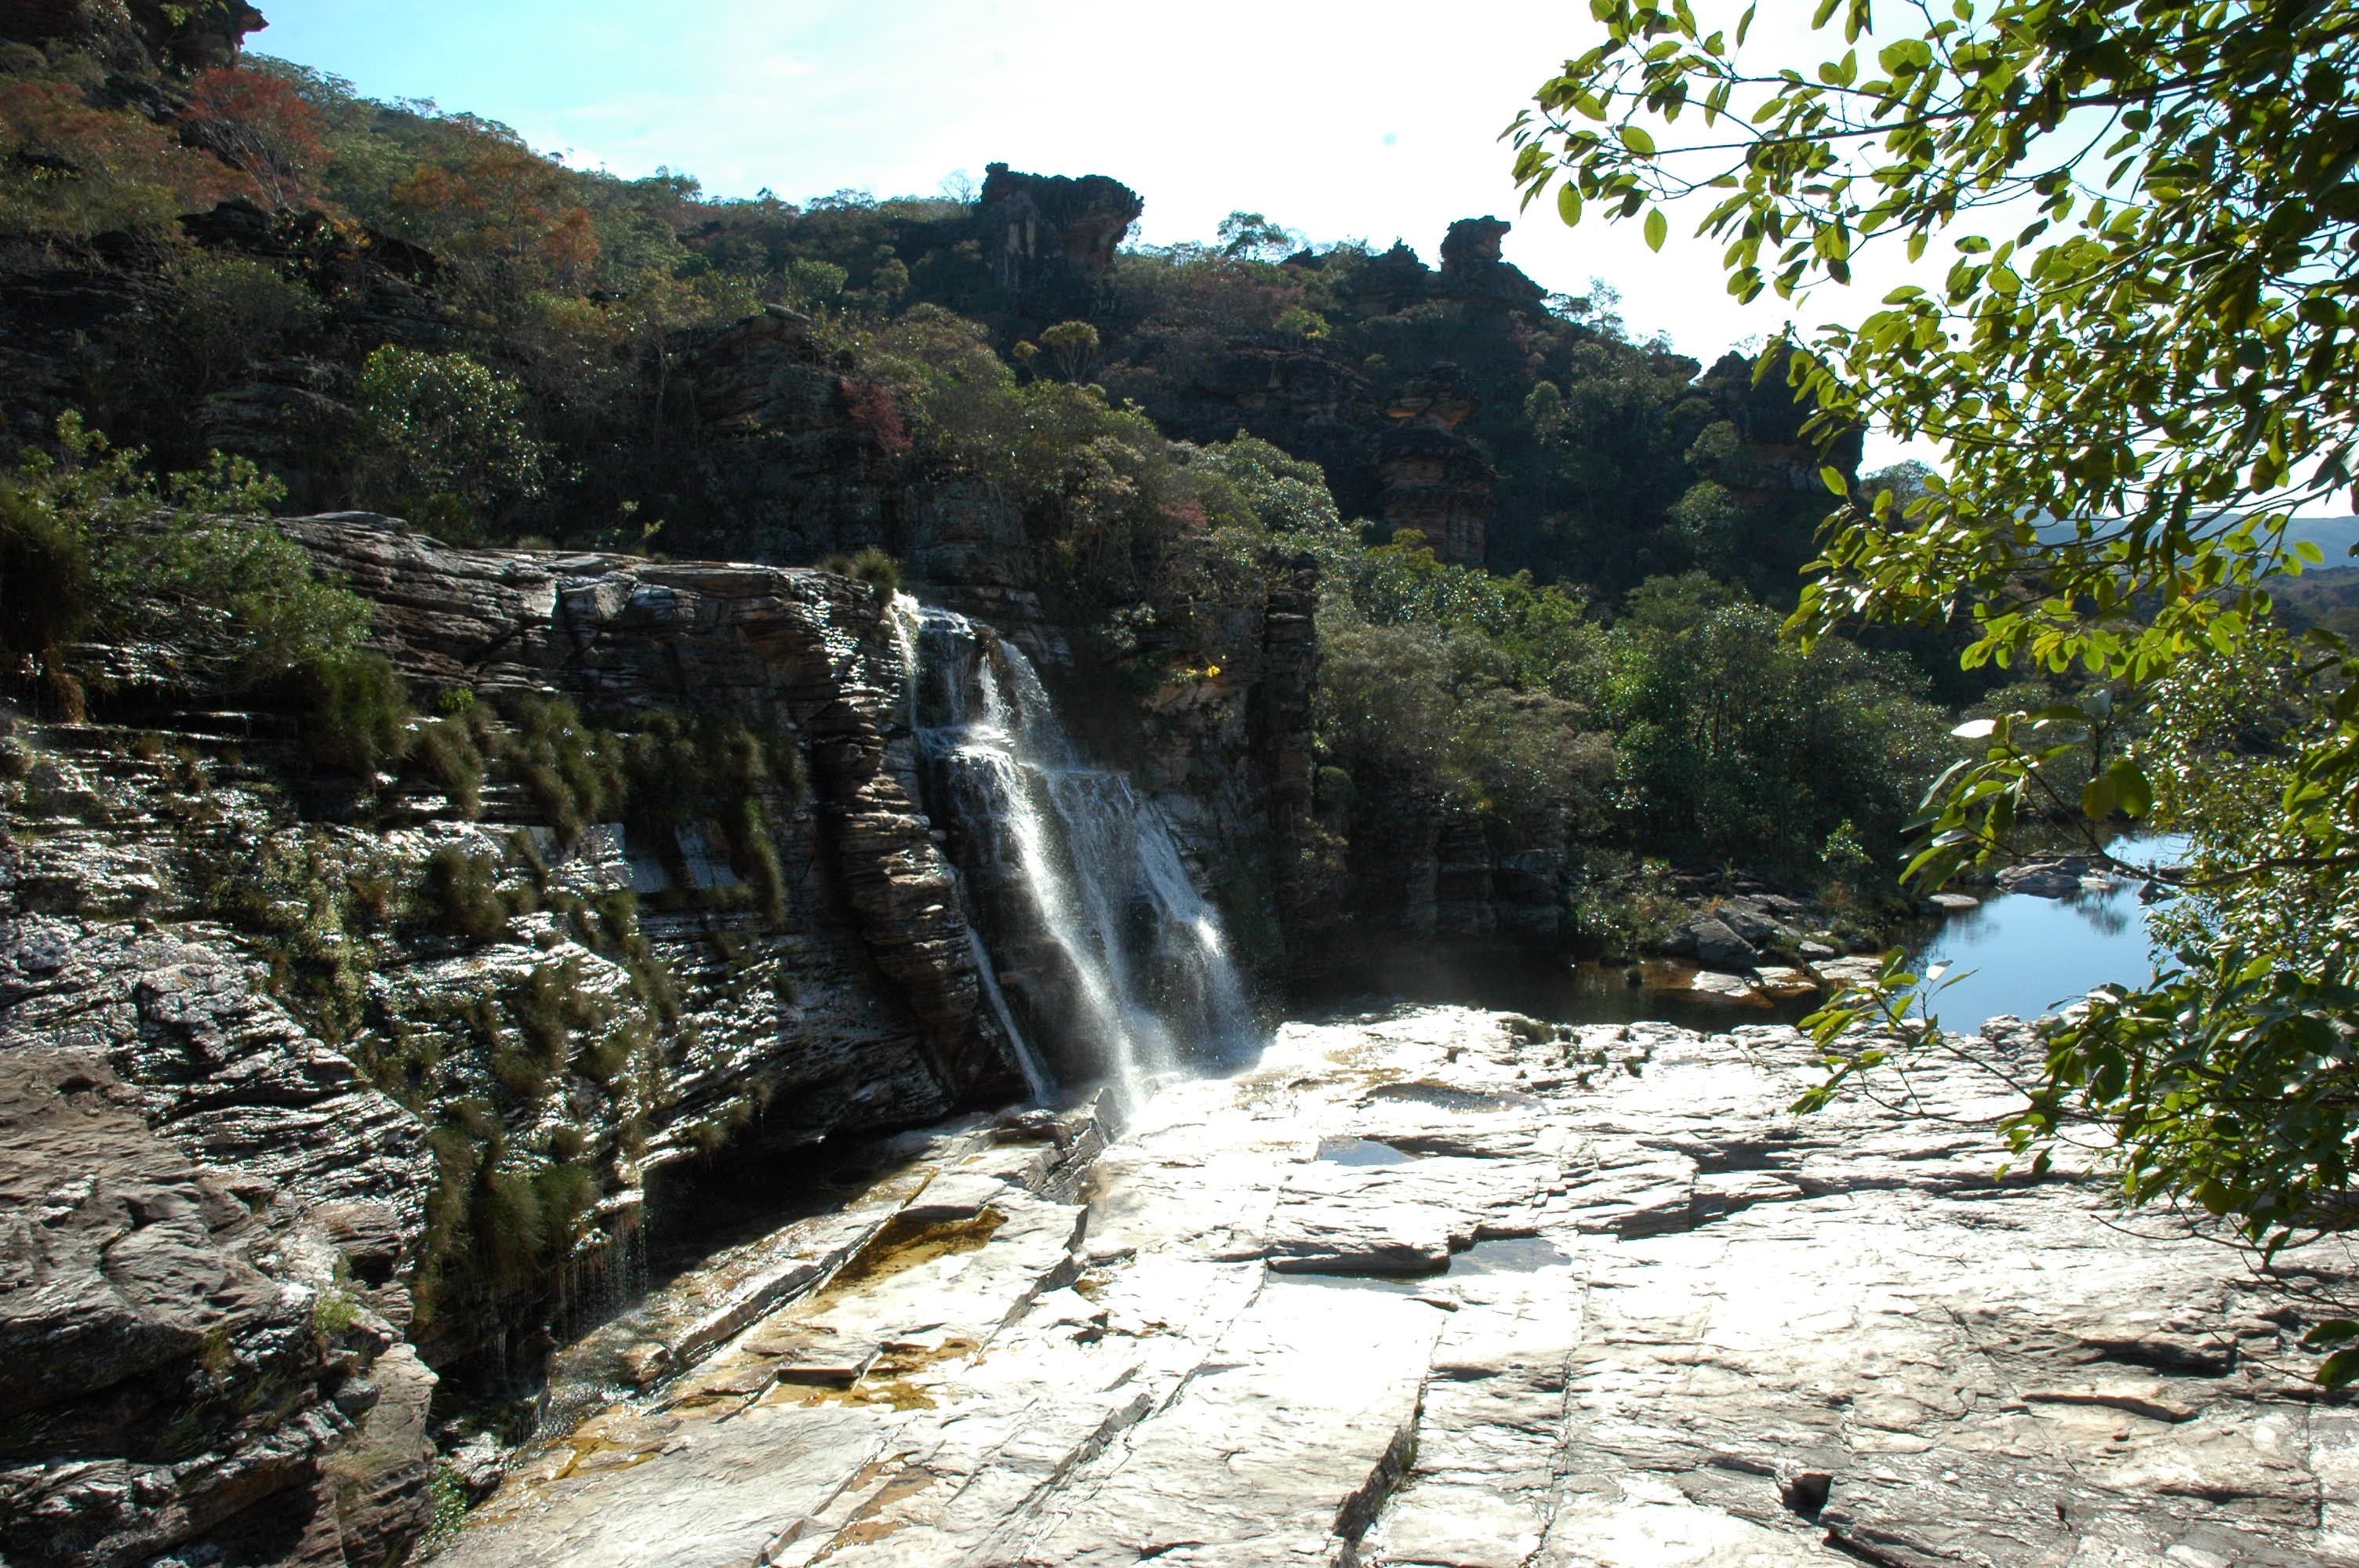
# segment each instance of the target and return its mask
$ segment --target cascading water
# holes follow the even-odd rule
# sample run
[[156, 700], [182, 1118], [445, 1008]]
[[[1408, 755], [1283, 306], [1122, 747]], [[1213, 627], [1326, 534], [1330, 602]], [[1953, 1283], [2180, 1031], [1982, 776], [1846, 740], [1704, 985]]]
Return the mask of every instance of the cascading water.
[[1029, 663], [1018, 650], [948, 611], [924, 608], [902, 595], [894, 611], [911, 674], [913, 726], [929, 792], [961, 839], [959, 855], [993, 920], [1010, 990], [1060, 1058], [1084, 1075], [1112, 1079], [1136, 1105], [1158, 1076], [1249, 1044], [1252, 1016], [1216, 915], [1189, 877], [1168, 822], [1120, 773], [1083, 765]]

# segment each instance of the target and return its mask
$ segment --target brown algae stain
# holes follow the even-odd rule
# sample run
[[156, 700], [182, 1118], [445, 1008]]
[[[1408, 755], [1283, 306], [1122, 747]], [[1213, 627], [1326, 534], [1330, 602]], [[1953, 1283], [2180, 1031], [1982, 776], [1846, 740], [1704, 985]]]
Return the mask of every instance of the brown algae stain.
[[898, 1217], [884, 1225], [821, 1292], [821, 1298], [835, 1296], [858, 1286], [887, 1279], [938, 1258], [979, 1249], [1005, 1224], [1006, 1217], [996, 1209], [985, 1208], [973, 1217], [925, 1223]]
[[938, 1408], [935, 1399], [914, 1380], [915, 1375], [940, 1363], [974, 1357], [982, 1346], [971, 1337], [952, 1336], [935, 1346], [888, 1346], [866, 1373], [847, 1387], [778, 1383], [765, 1395], [761, 1403], [804, 1406], [883, 1406], [900, 1411]]
[[934, 1486], [939, 1478], [932, 1473], [916, 1465], [905, 1468], [857, 1509], [844, 1527], [810, 1561], [821, 1562], [845, 1547], [869, 1544], [881, 1541], [908, 1527], [907, 1519], [877, 1518], [883, 1510], [902, 1500], [917, 1495]]

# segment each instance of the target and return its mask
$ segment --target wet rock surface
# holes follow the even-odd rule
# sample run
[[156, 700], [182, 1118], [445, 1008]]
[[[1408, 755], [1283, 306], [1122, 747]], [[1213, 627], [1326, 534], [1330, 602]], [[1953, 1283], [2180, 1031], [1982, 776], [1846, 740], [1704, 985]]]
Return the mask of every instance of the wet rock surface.
[[[1777, 1026], [1705, 1035], [1645, 1023], [1541, 1039], [1495, 1014], [1435, 1007], [1288, 1029], [1251, 1066], [1166, 1087], [1075, 1184], [1074, 1137], [1028, 1144], [955, 1132], [928, 1145], [867, 1201], [892, 1211], [816, 1285], [762, 1313], [705, 1360], [636, 1393], [615, 1382], [603, 1409], [518, 1463], [440, 1562], [465, 1568], [513, 1563], [1334, 1564], [2150, 1564], [2332, 1563], [2359, 1554], [2359, 1419], [2291, 1370], [2295, 1315], [2242, 1280], [2234, 1256], [2147, 1220], [2123, 1222], [2087, 1175], [1997, 1179], [1984, 1081], [1932, 1078], [1908, 1113], [1859, 1103], [1807, 1119], [1782, 1110], [1811, 1073], [1801, 1038]], [[2001, 1024], [1993, 1052], [2025, 1046]]]

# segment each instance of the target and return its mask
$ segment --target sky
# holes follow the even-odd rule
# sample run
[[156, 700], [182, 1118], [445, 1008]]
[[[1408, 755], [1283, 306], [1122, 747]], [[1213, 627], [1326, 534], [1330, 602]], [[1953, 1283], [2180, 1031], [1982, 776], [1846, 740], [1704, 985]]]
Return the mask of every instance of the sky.
[[[1581, 294], [1594, 276], [1614, 287], [1634, 334], [1661, 333], [1707, 364], [1727, 348], [1775, 332], [1794, 308], [1772, 298], [1744, 308], [1726, 296], [1715, 243], [1686, 237], [1691, 218], [1654, 254], [1632, 224], [1567, 229], [1541, 206], [1520, 217], [1502, 131], [1543, 80], [1598, 38], [1580, 0], [1317, 4], [1303, 0], [1192, 0], [1185, 5], [1082, 4], [1072, 0], [260, 0], [270, 22], [247, 46], [344, 77], [373, 98], [423, 98], [508, 124], [539, 149], [632, 178], [666, 167], [697, 176], [712, 195], [935, 194], [959, 171], [978, 182], [992, 160], [1031, 173], [1113, 175], [1144, 198], [1143, 243], [1207, 240], [1228, 211], [1256, 211], [1317, 242], [1406, 240], [1431, 262], [1451, 220], [1492, 213], [1515, 222], [1505, 254], [1549, 289]], [[1754, 44], [1822, 58], [1805, 28], [1807, 0], [1768, 0]], [[1892, 279], [1879, 272], [1796, 313], [1865, 314]]]

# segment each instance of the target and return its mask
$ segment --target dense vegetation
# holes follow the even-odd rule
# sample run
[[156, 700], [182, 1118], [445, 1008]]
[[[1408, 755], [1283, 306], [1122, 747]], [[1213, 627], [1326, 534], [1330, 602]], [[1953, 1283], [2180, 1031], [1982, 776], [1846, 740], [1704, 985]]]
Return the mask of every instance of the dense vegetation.
[[[133, 617], [143, 596], [112, 592], [142, 531], [275, 544], [267, 528], [185, 521], [212, 513], [353, 506], [393, 512], [452, 539], [667, 549], [846, 567], [890, 579], [915, 506], [982, 517], [995, 573], [1041, 590], [1103, 676], [1134, 696], [1232, 658], [1235, 617], [1307, 551], [1321, 563], [1321, 831], [1335, 854], [1419, 816], [1465, 823], [1500, 846], [1573, 842], [1601, 870], [1651, 857], [1769, 870], [1811, 883], [1895, 847], [1914, 788], [1940, 758], [1922, 666], [1833, 644], [1806, 657], [1776, 635], [1822, 503], [1783, 475], [1800, 414], [1734, 358], [1712, 371], [1623, 330], [1607, 287], [1551, 297], [1454, 232], [1440, 275], [1400, 247], [1310, 246], [1257, 214], [1237, 214], [1212, 244], [1118, 252], [1100, 285], [1016, 287], [993, 270], [963, 199], [707, 200], [685, 174], [628, 181], [538, 156], [503, 125], [420, 102], [375, 103], [316, 70], [262, 58], [143, 81], [60, 43], [0, 46], [0, 266], [106, 277], [139, 308], [84, 330], [90, 369], [71, 390], [26, 382], [8, 437], [82, 472], [95, 427], [194, 468], [217, 448], [248, 454], [171, 512], [120, 453], [97, 495], [36, 476], [10, 514], [10, 586], [52, 572], [51, 622], [8, 625], [11, 651], [47, 670], [64, 641], [132, 627], [70, 624], [82, 604]], [[260, 628], [244, 678], [295, 680], [317, 712], [321, 766], [413, 771], [448, 749], [346, 654], [355, 624], [306, 626], [302, 644]], [[1387, 421], [1431, 406], [1450, 417], [1431, 437], [1491, 514], [1488, 568], [1450, 561], [1380, 520]], [[1222, 391], [1238, 362], [1371, 424], [1348, 440], [1299, 397], [1239, 400]], [[765, 321], [792, 347], [729, 380]], [[244, 557], [197, 551], [228, 584]]]
[[[1725, 246], [1731, 290], [1745, 297], [1846, 282], [1863, 250], [1947, 241], [1956, 256], [1935, 285], [1901, 287], [1864, 319], [1794, 346], [1793, 376], [1836, 418], [1869, 416], [1945, 446], [1948, 473], [1916, 495], [1851, 494], [1796, 622], [1819, 635], [1859, 614], [1901, 622], [1971, 610], [1970, 664], [2061, 672], [2077, 665], [2095, 685], [2081, 703], [2015, 703], [1961, 730], [1977, 747], [1938, 790], [1911, 872], [1924, 883], [2010, 853], [2024, 813], [2071, 801], [2093, 840], [2119, 812], [2190, 833], [2199, 895], [2174, 915], [2175, 959], [2147, 985], [2114, 987], [2052, 1033], [2046, 1074], [2010, 1128], [2038, 1153], [2092, 1121], [2113, 1137], [2131, 1198], [2182, 1197], [2225, 1217], [2266, 1251], [2353, 1223], [2359, 992], [2351, 938], [2359, 893], [2359, 658], [2330, 622], [2294, 637], [2277, 612], [2277, 583], [2321, 556], [2286, 541], [2294, 512], [2350, 492], [2359, 387], [2352, 296], [2359, 204], [2350, 140], [2359, 15], [2350, 5], [1960, 4], [1949, 17], [1875, 38], [1867, 0], [1819, 7], [1820, 27], [1841, 16], [1846, 53], [1819, 65], [1745, 63], [1734, 35], [1644, 1], [1596, 6], [1609, 38], [1548, 82], [1517, 126], [1517, 175], [1533, 196], [1553, 186], [1563, 216], [1638, 217], [1658, 246], [1669, 232], [1660, 203], [1710, 191], [1698, 230]], [[2143, 710], [2144, 731], [2102, 768], [2087, 767], [2091, 738], [2123, 706]], [[2329, 1360], [2329, 1381], [2359, 1376], [2358, 1346]], [[2326, 1325], [2318, 1344], [2359, 1340], [2359, 1321]]]

